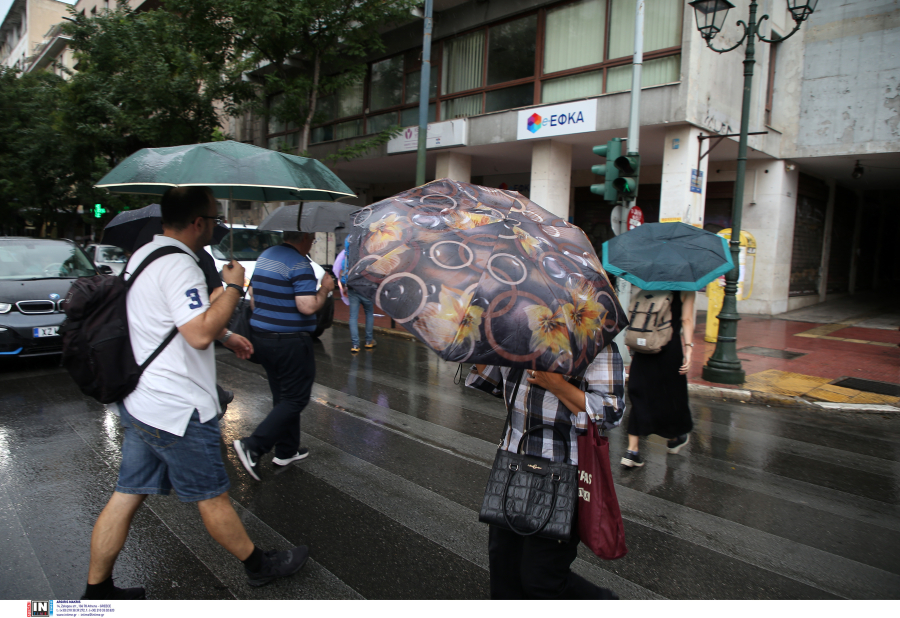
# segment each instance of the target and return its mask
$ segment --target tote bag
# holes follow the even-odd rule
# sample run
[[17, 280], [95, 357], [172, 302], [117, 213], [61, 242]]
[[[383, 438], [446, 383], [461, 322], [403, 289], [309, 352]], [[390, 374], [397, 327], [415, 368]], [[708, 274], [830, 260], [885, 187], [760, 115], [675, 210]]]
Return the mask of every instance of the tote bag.
[[627, 551], [625, 541], [623, 520], [614, 487], [610, 463], [608, 438], [599, 435], [596, 426], [590, 422], [587, 434], [578, 436], [578, 478], [578, 530], [581, 541], [599, 557], [606, 560], [618, 559], [626, 555]]

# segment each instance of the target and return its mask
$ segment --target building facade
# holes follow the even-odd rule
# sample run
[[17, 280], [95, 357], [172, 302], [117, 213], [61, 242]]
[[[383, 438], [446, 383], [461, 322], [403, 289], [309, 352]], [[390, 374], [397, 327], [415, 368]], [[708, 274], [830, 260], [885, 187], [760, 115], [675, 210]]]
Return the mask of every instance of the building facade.
[[[900, 231], [896, 194], [900, 168], [900, 6], [896, 0], [853, 0], [839, 4], [823, 1], [797, 34], [776, 44], [757, 44], [750, 122], [750, 147], [743, 207], [743, 227], [757, 243], [747, 260], [741, 313], [774, 314], [823, 301], [826, 296], [878, 288], [900, 279], [900, 263], [888, 251], [887, 233]], [[428, 178], [446, 177], [518, 191], [583, 228], [597, 247], [611, 236], [611, 205], [590, 192], [590, 185], [603, 181], [590, 171], [600, 160], [591, 148], [614, 137], [626, 137], [629, 111], [635, 1], [437, 0], [433, 36], [428, 165]], [[743, 49], [720, 55], [707, 48], [694, 23], [693, 11], [681, 0], [646, 0], [640, 146], [642, 161], [638, 203], [647, 221], [679, 220], [715, 231], [730, 227], [737, 152], [737, 136], [740, 126], [743, 79]], [[313, 130], [309, 154], [320, 159], [393, 124], [405, 127], [403, 135], [359, 158], [334, 165], [335, 172], [358, 193], [360, 205], [377, 201], [414, 185], [422, 23], [414, 20], [385, 34], [390, 50], [369, 62], [365, 80], [321, 101], [329, 120]], [[231, 132], [237, 139], [268, 147], [297, 147], [298, 128], [246, 117], [232, 122]], [[761, 0], [760, 13], [769, 14], [762, 31], [770, 39], [788, 34], [794, 26], [784, 0]], [[721, 48], [735, 44], [742, 33], [734, 21], [748, 18], [748, 2], [737, 2], [715, 44]], [[235, 213], [251, 224], [273, 206], [242, 204]]]
[[56, 0], [14, 0], [0, 26], [0, 65], [11, 68], [16, 68], [24, 72], [28, 70], [43, 44], [44, 40], [65, 16], [70, 5]]

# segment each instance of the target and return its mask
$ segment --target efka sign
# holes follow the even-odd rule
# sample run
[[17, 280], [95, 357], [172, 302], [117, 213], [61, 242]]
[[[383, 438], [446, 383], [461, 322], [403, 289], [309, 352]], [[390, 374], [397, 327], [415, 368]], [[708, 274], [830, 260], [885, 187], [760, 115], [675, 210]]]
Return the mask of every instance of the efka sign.
[[541, 138], [587, 132], [592, 132], [596, 130], [596, 113], [597, 103], [595, 99], [518, 111], [517, 140]]
[[[466, 145], [468, 136], [467, 125], [467, 119], [458, 119], [447, 121], [427, 124], [427, 130], [426, 149]], [[404, 129], [400, 135], [387, 142], [387, 154], [393, 154], [418, 150], [418, 126], [412, 126]]]

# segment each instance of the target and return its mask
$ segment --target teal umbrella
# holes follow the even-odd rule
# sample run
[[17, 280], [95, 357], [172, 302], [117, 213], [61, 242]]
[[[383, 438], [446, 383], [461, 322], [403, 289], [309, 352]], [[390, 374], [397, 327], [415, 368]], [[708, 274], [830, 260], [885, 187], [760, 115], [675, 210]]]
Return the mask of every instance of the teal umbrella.
[[232, 141], [215, 142], [162, 148], [146, 148], [132, 154], [101, 179], [96, 186], [116, 193], [162, 195], [169, 188], [175, 186], [209, 186], [217, 199], [269, 202], [306, 200], [333, 201], [356, 196], [338, 177], [319, 161]]
[[690, 225], [679, 222], [643, 224], [602, 244], [602, 263], [607, 272], [621, 277], [644, 290], [696, 291], [734, 268], [728, 244], [723, 237]]

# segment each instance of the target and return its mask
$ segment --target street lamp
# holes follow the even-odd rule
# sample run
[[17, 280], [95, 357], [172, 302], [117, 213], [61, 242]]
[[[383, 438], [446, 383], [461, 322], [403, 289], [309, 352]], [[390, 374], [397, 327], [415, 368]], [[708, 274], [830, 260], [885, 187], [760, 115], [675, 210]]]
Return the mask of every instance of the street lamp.
[[747, 42], [744, 62], [744, 82], [736, 181], [734, 191], [730, 248], [735, 268], [726, 274], [725, 294], [721, 311], [719, 315], [719, 329], [715, 351], [703, 369], [702, 378], [710, 382], [729, 384], [739, 384], [744, 382], [745, 375], [736, 352], [737, 326], [738, 319], [736, 293], [738, 288], [741, 221], [747, 156], [747, 142], [756, 38], [767, 43], [780, 42], [795, 34], [803, 23], [814, 11], [818, 0], [787, 0], [787, 7], [795, 23], [793, 30], [787, 35], [774, 39], [767, 39], [759, 33], [759, 25], [770, 17], [764, 15], [757, 20], [757, 0], [750, 0], [748, 21], [739, 20], [736, 25], [744, 27], [743, 37], [733, 46], [723, 49], [714, 48], [712, 41], [721, 30], [728, 12], [734, 5], [727, 0], [695, 0], [688, 4], [694, 8], [697, 27], [707, 46], [718, 53], [727, 53]]

